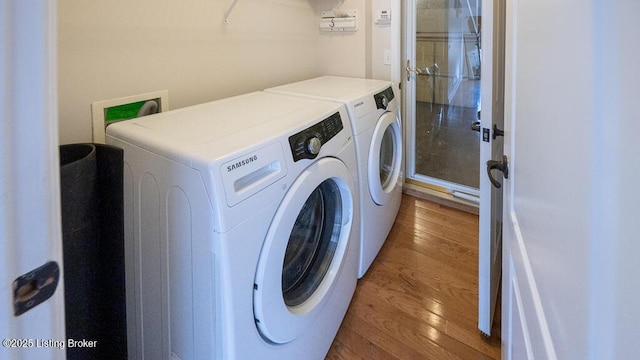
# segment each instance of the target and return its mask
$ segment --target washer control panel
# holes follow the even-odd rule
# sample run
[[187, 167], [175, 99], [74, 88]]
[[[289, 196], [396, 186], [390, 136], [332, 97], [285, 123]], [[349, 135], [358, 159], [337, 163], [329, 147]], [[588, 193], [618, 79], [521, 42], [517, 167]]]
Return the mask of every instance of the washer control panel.
[[377, 109], [381, 109], [386, 110], [390, 101], [394, 100], [394, 94], [391, 86], [383, 91], [379, 93], [374, 95], [374, 98], [376, 103]]
[[343, 123], [339, 112], [336, 112], [335, 114], [312, 126], [289, 137], [289, 142], [294, 162], [303, 159], [314, 159], [319, 153], [323, 144], [327, 142], [336, 135], [343, 129]]

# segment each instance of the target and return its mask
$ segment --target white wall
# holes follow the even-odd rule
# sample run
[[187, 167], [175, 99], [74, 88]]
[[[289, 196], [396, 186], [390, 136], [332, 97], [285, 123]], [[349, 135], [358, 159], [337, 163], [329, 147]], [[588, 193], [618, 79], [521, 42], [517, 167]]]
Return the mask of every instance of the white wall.
[[605, 2], [594, 1], [593, 19], [595, 31], [591, 33], [597, 50], [592, 53], [594, 65], [591, 72], [594, 79], [594, 87], [599, 90], [594, 97], [584, 102], [593, 101], [594, 120], [586, 125], [595, 130], [591, 139], [594, 155], [592, 173], [594, 178], [593, 207], [594, 236], [591, 246], [592, 263], [590, 276], [593, 284], [590, 290], [591, 307], [589, 349], [590, 359], [637, 359], [640, 352], [640, 306], [638, 308], [640, 268], [638, 257], [640, 253], [640, 222], [638, 218], [638, 206], [640, 194], [637, 190], [640, 172], [637, 99], [640, 94], [640, 74], [637, 69], [640, 52], [640, 44], [635, 37], [638, 29], [637, 15], [640, 11], [640, 2], [618, 0]]
[[[322, 74], [361, 77], [386, 80], [391, 80], [391, 65], [384, 65], [384, 50], [391, 50], [391, 26], [380, 26], [375, 24], [375, 16], [376, 10], [392, 10], [393, 2], [400, 0], [373, 0], [369, 1], [355, 0], [345, 0], [341, 1], [329, 0], [318, 0], [313, 3], [318, 14], [323, 10], [337, 9], [344, 10], [357, 10], [359, 28], [358, 32], [321, 32], [318, 40], [319, 60], [319, 67]], [[400, 23], [401, 13], [392, 14], [392, 20]]]
[[[366, 31], [370, 20], [365, 0], [240, 0], [228, 19], [229, 24], [223, 24], [223, 16], [233, 1], [194, 0], [189, 2], [105, 0], [86, 1], [74, 0], [58, 0], [58, 56], [59, 130], [60, 144], [92, 141], [92, 128], [90, 104], [94, 102], [160, 90], [168, 90], [170, 107], [174, 109], [325, 74], [359, 77], [373, 77], [367, 71], [371, 48], [366, 46], [372, 34]], [[354, 33], [334, 34], [321, 33], [319, 29], [320, 12], [334, 8], [359, 10], [360, 31]], [[377, 78], [385, 78], [377, 71]]]
[[371, 24], [370, 49], [370, 56], [371, 72], [369, 77], [376, 79], [391, 80], [391, 66], [384, 64], [384, 50], [392, 51], [391, 43], [392, 35], [391, 25], [375, 25], [376, 10], [387, 10], [391, 12], [391, 18], [393, 22], [401, 22], [401, 13], [395, 13], [392, 8], [391, 0], [373, 0], [366, 3], [370, 5], [369, 24]]
[[[322, 10], [338, 9], [343, 10], [357, 10], [359, 18], [358, 20], [359, 28], [358, 32], [319, 32], [317, 24], [314, 24], [314, 30], [318, 31], [317, 43], [318, 59], [318, 68], [321, 73], [341, 76], [366, 77], [366, 61], [367, 57], [366, 50], [367, 21], [365, 1], [361, 0], [346, 0], [342, 1], [328, 0], [318, 0], [314, 1], [310, 0], [314, 8], [319, 15]], [[339, 3], [337, 7], [335, 3]]]

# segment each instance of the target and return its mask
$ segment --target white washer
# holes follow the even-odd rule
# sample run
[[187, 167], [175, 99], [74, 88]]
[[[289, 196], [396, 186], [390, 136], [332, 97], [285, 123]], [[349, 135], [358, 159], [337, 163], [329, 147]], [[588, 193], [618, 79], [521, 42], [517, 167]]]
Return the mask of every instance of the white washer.
[[391, 82], [378, 80], [326, 76], [272, 88], [264, 90], [268, 92], [293, 95], [328, 100], [346, 104], [355, 137], [361, 210], [361, 249], [358, 278], [362, 278], [382, 247], [396, 218], [402, 197], [403, 170], [402, 163], [402, 126], [400, 121], [398, 100], [395, 96]]
[[125, 168], [125, 224], [128, 338], [130, 359], [324, 359], [348, 307], [356, 286], [359, 248], [358, 199], [354, 142], [345, 106], [336, 103], [258, 92], [114, 124], [107, 128], [107, 143], [124, 148]]

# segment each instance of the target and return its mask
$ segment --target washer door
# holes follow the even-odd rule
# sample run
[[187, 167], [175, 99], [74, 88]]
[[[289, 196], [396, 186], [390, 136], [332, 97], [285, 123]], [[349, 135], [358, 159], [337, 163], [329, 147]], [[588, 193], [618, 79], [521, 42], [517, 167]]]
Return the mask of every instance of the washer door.
[[379, 119], [373, 134], [369, 152], [368, 182], [370, 194], [374, 202], [379, 205], [386, 204], [399, 180], [402, 154], [402, 144], [400, 127], [394, 112], [385, 112]]
[[264, 242], [256, 274], [254, 288], [254, 314], [257, 327], [264, 338], [273, 343], [286, 343], [295, 339], [310, 327], [321, 312], [338, 278], [344, 260], [350, 233], [353, 215], [353, 189], [348, 169], [342, 162], [334, 158], [322, 158], [305, 170], [292, 185], [278, 208]]

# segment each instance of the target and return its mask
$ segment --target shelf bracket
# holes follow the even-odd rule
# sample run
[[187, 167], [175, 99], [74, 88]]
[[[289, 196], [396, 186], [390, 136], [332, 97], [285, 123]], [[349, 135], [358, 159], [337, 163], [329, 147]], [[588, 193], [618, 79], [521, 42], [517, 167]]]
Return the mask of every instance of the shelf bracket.
[[235, 7], [238, 1], [239, 0], [234, 0], [229, 8], [226, 12], [224, 16], [224, 24], [228, 24], [228, 18]]

